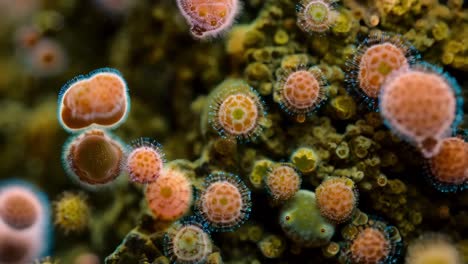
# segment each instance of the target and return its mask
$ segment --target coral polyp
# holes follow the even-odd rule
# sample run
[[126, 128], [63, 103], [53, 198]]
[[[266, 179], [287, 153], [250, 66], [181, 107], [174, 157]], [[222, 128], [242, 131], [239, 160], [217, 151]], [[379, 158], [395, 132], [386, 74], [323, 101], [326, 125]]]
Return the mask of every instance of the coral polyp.
[[91, 217], [90, 212], [90, 208], [87, 201], [87, 196], [83, 193], [78, 193], [64, 192], [58, 200], [54, 202], [54, 212], [55, 224], [67, 234], [71, 232], [76, 232], [78, 233], [84, 231], [88, 226]]
[[231, 27], [234, 22], [235, 17], [238, 15], [240, 8], [240, 4], [239, 0], [219, 0], [215, 1], [211, 0], [176, 0], [180, 11], [190, 26], [190, 31], [195, 38], [201, 39], [214, 37], [222, 33]]
[[36, 200], [32, 197], [31, 197], [26, 193], [21, 193], [21, 191], [17, 191], [9, 194], [3, 194], [0, 198], [0, 217], [5, 223], [13, 228], [18, 230], [25, 229], [30, 227], [36, 222], [39, 217], [40, 206], [38, 205]]
[[208, 121], [217, 132], [223, 137], [232, 138], [236, 138], [242, 141], [249, 141], [254, 139], [261, 133], [262, 129], [261, 122], [265, 115], [263, 103], [257, 93], [245, 82], [237, 80], [228, 80], [219, 85], [217, 89], [213, 92], [210, 106]]
[[308, 69], [304, 67], [299, 67], [298, 69], [290, 71], [285, 71], [278, 76], [278, 82], [276, 90], [280, 98], [280, 106], [289, 114], [296, 117], [296, 120], [301, 123], [305, 121], [306, 116], [311, 114], [315, 110], [324, 103], [327, 95], [327, 83], [323, 74], [318, 67], [313, 67]]
[[192, 264], [205, 263], [206, 259], [213, 249], [213, 245], [206, 228], [200, 221], [200, 220], [194, 217], [188, 217], [172, 225], [167, 232], [164, 238], [164, 252], [166, 256], [170, 258], [173, 263], [188, 264]]
[[431, 157], [438, 153], [442, 139], [448, 136], [451, 132], [451, 128], [456, 127], [460, 121], [463, 100], [460, 96], [459, 86], [449, 77], [436, 68], [428, 65], [421, 65], [409, 70], [401, 69], [393, 73], [386, 81], [379, 96], [380, 104], [380, 110], [383, 118], [387, 125], [397, 134], [416, 146], [425, 157]]
[[155, 181], [159, 176], [163, 168], [164, 162], [164, 153], [162, 152], [162, 148], [160, 144], [153, 140], [148, 138], [141, 138], [136, 140], [131, 143], [131, 147], [127, 155], [125, 167], [128, 173], [131, 180], [135, 182], [142, 183], [147, 183]]
[[274, 200], [280, 201], [284, 201], [289, 199], [293, 197], [300, 188], [301, 184], [301, 177], [296, 170], [292, 166], [285, 164], [278, 165], [273, 165], [272, 167], [266, 175], [264, 180], [265, 186], [270, 194]]
[[346, 260], [346, 263], [353, 264], [374, 264], [387, 263], [391, 264], [398, 263], [401, 257], [401, 253], [402, 241], [397, 229], [379, 220], [373, 219], [369, 219], [368, 223], [358, 227], [357, 232], [350, 240], [345, 243], [341, 253], [341, 257]]
[[48, 199], [43, 193], [27, 183], [17, 180], [0, 182], [0, 263], [11, 264], [30, 263], [35, 259], [42, 256], [48, 252], [52, 243], [51, 230], [50, 209]]
[[188, 212], [192, 204], [193, 196], [192, 185], [190, 181], [187, 177], [181, 170], [172, 168], [163, 169], [161, 176], [154, 181], [148, 184], [145, 190], [145, 194], [148, 205], [153, 215], [160, 219], [168, 221], [174, 220], [179, 218]]
[[117, 139], [106, 131], [97, 129], [90, 129], [70, 138], [67, 144], [65, 144], [62, 156], [63, 165], [68, 175], [75, 181], [86, 188], [93, 189], [107, 185], [111, 183], [120, 175], [122, 171], [125, 149], [122, 143]]
[[230, 231], [234, 230], [247, 220], [249, 217], [251, 209], [251, 200], [250, 191], [238, 176], [224, 172], [216, 172], [209, 175], [206, 179], [204, 185], [204, 189], [200, 195], [197, 202], [197, 209], [198, 213], [203, 219], [209, 223], [210, 230], [221, 232]]
[[433, 184], [437, 189], [443, 192], [454, 192], [458, 190], [463, 190], [468, 188], [468, 144], [462, 138], [456, 137], [450, 137], [442, 140], [439, 152], [427, 160], [428, 166], [427, 173]]
[[346, 80], [347, 87], [350, 92], [358, 95], [370, 109], [378, 111], [378, 97], [382, 86], [387, 77], [394, 71], [401, 69], [407, 69], [416, 62], [420, 57], [418, 51], [406, 40], [400, 35], [376, 31], [373, 31], [357, 48], [356, 52], [346, 63], [347, 68], [346, 73]]
[[64, 129], [70, 132], [78, 132], [93, 126], [104, 128], [115, 128], [124, 122], [128, 114], [130, 107], [130, 102], [127, 90], [127, 85], [120, 72], [111, 68], [101, 68], [93, 71], [87, 75], [81, 75], [76, 77], [65, 84], [60, 91], [58, 103], [59, 107], [58, 113], [59, 121]]
[[343, 178], [337, 178], [333, 177], [324, 180], [315, 190], [318, 206], [322, 215], [323, 216], [333, 222], [340, 223], [349, 220], [357, 207], [358, 195], [355, 184], [351, 179]]
[[308, 33], [321, 33], [327, 31], [335, 22], [337, 14], [334, 5], [336, 1], [334, 0], [301, 0], [297, 7], [297, 23], [300, 29]]

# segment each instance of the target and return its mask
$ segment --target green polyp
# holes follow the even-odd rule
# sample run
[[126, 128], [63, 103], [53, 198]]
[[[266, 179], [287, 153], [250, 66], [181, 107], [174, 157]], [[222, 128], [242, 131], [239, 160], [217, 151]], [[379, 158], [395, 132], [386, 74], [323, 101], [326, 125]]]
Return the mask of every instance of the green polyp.
[[307, 190], [299, 190], [293, 198], [283, 205], [280, 214], [280, 223], [284, 231], [288, 237], [303, 247], [318, 247], [327, 244], [330, 240], [334, 233], [335, 227], [324, 218], [321, 216], [320, 211], [316, 203], [315, 193]]
[[329, 10], [328, 10], [327, 6], [322, 3], [314, 3], [309, 6], [308, 9], [307, 13], [312, 20], [317, 23], [321, 23], [325, 21], [327, 19]]
[[377, 69], [379, 73], [385, 76], [392, 72], [393, 70], [393, 68], [389, 64], [385, 62], [381, 62], [378, 67]]
[[244, 117], [245, 113], [243, 109], [239, 108], [238, 108], [234, 109], [234, 110], [232, 114], [232, 117], [236, 120], [240, 120]]
[[274, 163], [270, 160], [266, 159], [262, 159], [255, 162], [251, 173], [249, 177], [250, 181], [255, 188], [261, 188], [262, 186], [262, 180], [267, 174], [269, 169], [273, 164]]
[[115, 172], [120, 172], [119, 168], [120, 164], [120, 150], [107, 139], [99, 135], [88, 135], [80, 142], [73, 154], [73, 159], [74, 167], [79, 178], [89, 183], [106, 183], [118, 176]]
[[312, 148], [303, 147], [298, 149], [291, 155], [291, 160], [294, 165], [295, 165], [297, 169], [303, 173], [307, 173], [316, 170], [317, 167], [320, 160], [320, 159], [317, 154]]

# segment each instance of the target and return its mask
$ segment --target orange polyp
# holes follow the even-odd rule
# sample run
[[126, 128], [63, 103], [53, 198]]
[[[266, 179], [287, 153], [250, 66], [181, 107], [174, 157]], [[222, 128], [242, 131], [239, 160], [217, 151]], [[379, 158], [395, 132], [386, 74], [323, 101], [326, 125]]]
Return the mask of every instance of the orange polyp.
[[235, 16], [236, 16], [239, 10], [239, 5], [238, 0], [219, 0], [215, 1], [211, 0], [177, 0], [179, 8], [186, 20], [191, 26], [191, 33], [198, 38], [212, 37], [219, 34], [228, 28], [233, 24]]
[[381, 86], [388, 74], [395, 70], [399, 69], [403, 67], [408, 68], [409, 65], [405, 56], [405, 51], [398, 47], [390, 43], [385, 43], [372, 46], [365, 51], [360, 61], [358, 79], [359, 77], [360, 88], [370, 97], [377, 98], [379, 94]]
[[127, 93], [127, 88], [124, 80], [115, 70], [106, 69], [93, 72], [88, 78], [81, 78], [66, 85], [62, 90], [62, 96], [60, 100], [60, 106], [59, 115], [61, 123], [66, 130], [73, 131], [78, 131], [93, 126], [114, 127], [121, 124], [124, 121], [129, 109], [129, 99]]
[[158, 178], [147, 186], [145, 193], [149, 208], [156, 217], [167, 221], [171, 221], [179, 218], [185, 214], [189, 209], [192, 203], [193, 195], [191, 182], [182, 172], [176, 169], [165, 169], [159, 178]]
[[441, 144], [439, 153], [438, 153], [429, 160], [430, 171], [435, 181], [445, 184], [450, 184], [459, 185], [468, 182], [468, 143], [464, 142], [464, 140], [454, 137], [443, 139]]
[[361, 231], [353, 241], [350, 247], [351, 258], [353, 263], [366, 264], [375, 264], [379, 263], [384, 260], [389, 256], [390, 252], [390, 243], [388, 239], [383, 232], [373, 227], [368, 227]]
[[340, 223], [349, 220], [357, 206], [357, 193], [354, 188], [354, 184], [352, 180], [344, 178], [330, 178], [321, 183], [317, 188], [315, 192], [318, 206], [322, 215], [333, 222]]

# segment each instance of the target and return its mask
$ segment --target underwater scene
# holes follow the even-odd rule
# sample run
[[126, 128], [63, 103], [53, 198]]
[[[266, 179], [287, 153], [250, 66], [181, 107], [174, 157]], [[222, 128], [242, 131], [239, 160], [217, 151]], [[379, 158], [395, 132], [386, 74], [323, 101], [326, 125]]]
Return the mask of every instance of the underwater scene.
[[463, 114], [468, 110], [468, 1], [460, 0], [0, 0], [0, 264], [404, 264], [468, 264], [468, 115]]

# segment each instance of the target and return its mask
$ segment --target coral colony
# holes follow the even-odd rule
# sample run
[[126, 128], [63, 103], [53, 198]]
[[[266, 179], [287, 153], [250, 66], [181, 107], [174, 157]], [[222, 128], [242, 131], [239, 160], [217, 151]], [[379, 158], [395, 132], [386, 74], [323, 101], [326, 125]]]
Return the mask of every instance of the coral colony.
[[[466, 4], [459, 0], [435, 1], [274, 0], [269, 1], [209, 0], [177, 0], [170, 3], [152, 3], [151, 22], [128, 26], [126, 34], [136, 34], [142, 42], [120, 40], [111, 48], [120, 51], [111, 59], [116, 68], [100, 68], [65, 81], [58, 93], [56, 124], [69, 134], [69, 139], [62, 143], [62, 167], [77, 190], [63, 190], [51, 204], [42, 192], [22, 181], [0, 181], [0, 264], [57, 264], [61, 263], [94, 264], [104, 257], [105, 264], [156, 263], [197, 264], [246, 263], [437, 264], [468, 264], [467, 210], [468, 168], [468, 133], [463, 126], [463, 91], [455, 78], [445, 71], [467, 71], [468, 16]], [[80, 74], [60, 41], [48, 37], [50, 31], [24, 25], [15, 31], [15, 44], [28, 72], [35, 78], [49, 78], [65, 73]], [[156, 91], [139, 88], [138, 83], [151, 81], [138, 74], [137, 57], [155, 63], [168, 60], [178, 67], [169, 81], [155, 72], [153, 78], [164, 83], [172, 98], [163, 106], [174, 112], [166, 119], [157, 119], [138, 98], [143, 94], [163, 96]], [[142, 12], [150, 3], [99, 0], [94, 5], [102, 16], [112, 17], [113, 24], [120, 19], [144, 21], [145, 17], [133, 14], [134, 9]], [[94, 241], [62, 260], [51, 251], [53, 222], [59, 234], [58, 245], [64, 237]], [[165, 53], [179, 42], [192, 41], [193, 50], [174, 55], [174, 62]], [[46, 131], [37, 143], [38, 149], [56, 136], [48, 136], [46, 126], [31, 118], [31, 129]], [[157, 25], [165, 28], [157, 33], [170, 38], [149, 35], [142, 29]], [[0, 9], [12, 10], [21, 6], [0, 0]], [[121, 237], [121, 243], [109, 242], [101, 233]], [[410, 19], [414, 14], [418, 19], [399, 24], [397, 19]], [[445, 69], [428, 63], [424, 60], [451, 66]], [[96, 209], [108, 204], [110, 209], [102, 214]], [[178, 159], [186, 150], [193, 159]], [[426, 29], [430, 38], [418, 37]], [[14, 107], [5, 105], [7, 115]], [[133, 45], [144, 47], [135, 53]], [[443, 198], [433, 202], [431, 195]], [[155, 70], [154, 64], [143, 71]], [[453, 210], [463, 212], [454, 217]], [[37, 158], [24, 166], [32, 166]], [[115, 250], [107, 253], [110, 244]]]

